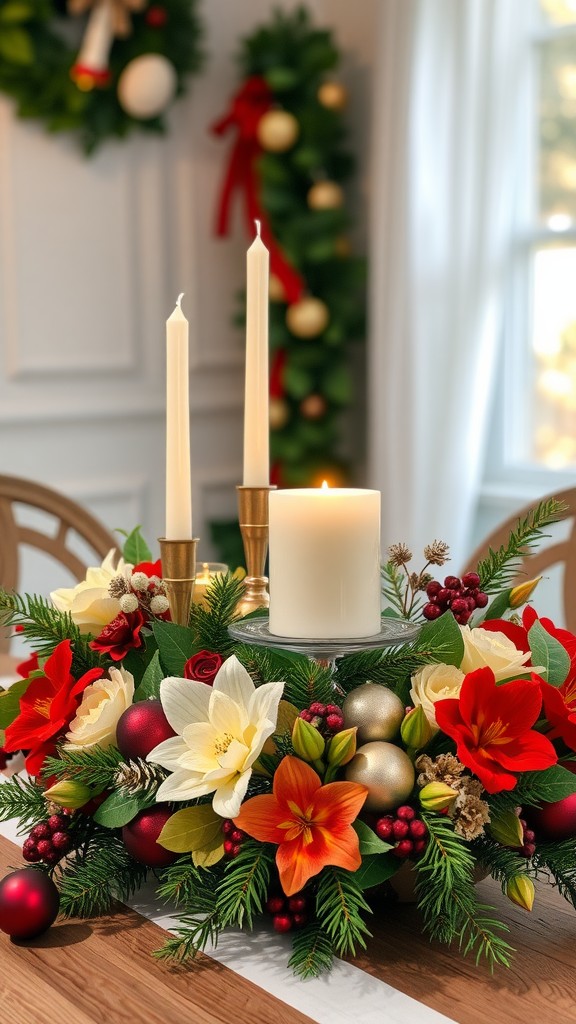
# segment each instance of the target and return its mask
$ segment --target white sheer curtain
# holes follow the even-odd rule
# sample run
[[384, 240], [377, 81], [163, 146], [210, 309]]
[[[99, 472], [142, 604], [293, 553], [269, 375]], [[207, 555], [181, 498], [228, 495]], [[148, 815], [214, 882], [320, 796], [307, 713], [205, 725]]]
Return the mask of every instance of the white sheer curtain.
[[383, 491], [383, 546], [404, 540], [420, 558], [423, 546], [438, 537], [450, 543], [453, 569], [461, 568], [468, 552], [470, 524], [477, 496], [502, 310], [502, 290], [509, 258], [517, 168], [518, 136], [527, 58], [525, 28], [528, 0], [385, 0], [381, 8], [381, 72], [375, 103], [375, 148], [372, 169], [374, 211], [371, 291], [372, 315], [369, 357], [370, 482]]

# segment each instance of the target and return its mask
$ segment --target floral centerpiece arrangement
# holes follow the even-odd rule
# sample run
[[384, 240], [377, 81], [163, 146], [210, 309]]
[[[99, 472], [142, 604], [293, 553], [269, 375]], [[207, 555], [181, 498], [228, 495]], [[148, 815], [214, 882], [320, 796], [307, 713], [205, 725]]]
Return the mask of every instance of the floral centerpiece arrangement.
[[[480, 872], [492, 874], [510, 899], [530, 911], [538, 878], [551, 882], [573, 904], [576, 896], [576, 636], [539, 616], [529, 602], [536, 580], [512, 586], [519, 559], [564, 512], [555, 502], [544, 502], [519, 524], [508, 543], [462, 577], [432, 577], [448, 558], [447, 546], [436, 541], [425, 549], [426, 568], [412, 572], [410, 552], [402, 545], [393, 546], [382, 572], [387, 615], [419, 621], [421, 629], [413, 642], [344, 656], [332, 666], [286, 651], [237, 643], [229, 633], [243, 584], [233, 576], [215, 578], [204, 607], [194, 605], [188, 628], [171, 622], [162, 573], [136, 530], [128, 536], [119, 562], [110, 557], [75, 587], [44, 598], [0, 593], [1, 618], [22, 632], [35, 651], [16, 684], [0, 695], [1, 763], [11, 766], [22, 751], [27, 774], [14, 774], [0, 786], [0, 817], [19, 819], [26, 867], [0, 882], [0, 927], [12, 935], [29, 936], [50, 925], [56, 914], [90, 916], [108, 911], [114, 899], [126, 899], [153, 871], [161, 898], [174, 904], [181, 922], [158, 956], [191, 958], [231, 925], [248, 930], [263, 915], [274, 929], [293, 934], [292, 969], [303, 978], [329, 968], [333, 955], [349, 955], [369, 940], [372, 893], [384, 886], [393, 892], [404, 875], [413, 880], [423, 928], [434, 939], [457, 940], [463, 953], [506, 965], [512, 952], [494, 910], [480, 903], [475, 883]], [[44, 896], [33, 915], [25, 897], [39, 886]]]

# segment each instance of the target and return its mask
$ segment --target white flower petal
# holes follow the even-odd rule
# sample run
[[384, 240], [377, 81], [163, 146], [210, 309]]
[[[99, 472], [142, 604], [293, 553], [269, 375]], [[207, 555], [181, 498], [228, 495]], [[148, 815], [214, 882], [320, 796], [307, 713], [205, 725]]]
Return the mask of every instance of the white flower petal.
[[208, 721], [208, 713], [211, 690], [205, 683], [174, 677], [168, 677], [160, 683], [160, 698], [164, 712], [172, 728], [181, 735], [187, 725], [194, 722], [203, 721]]
[[257, 723], [264, 719], [272, 721], [275, 727], [278, 716], [278, 708], [284, 687], [284, 681], [264, 684], [257, 688], [251, 698], [248, 708], [248, 716], [251, 722]]
[[210, 793], [214, 790], [214, 786], [204, 781], [202, 775], [198, 779], [192, 776], [190, 772], [183, 770], [177, 770], [162, 783], [157, 792], [156, 798], [157, 802], [170, 801], [179, 801], [193, 799]]
[[235, 779], [226, 785], [219, 787], [214, 796], [212, 803], [214, 811], [219, 815], [226, 818], [233, 818], [238, 815], [242, 801], [246, 794], [251, 775], [251, 770], [248, 770], [240, 775], [235, 776]]
[[210, 698], [209, 711], [209, 720], [220, 735], [241, 736], [248, 725], [249, 721], [245, 708], [239, 705], [225, 693], [220, 691], [213, 691]]
[[245, 767], [251, 767], [258, 758], [267, 739], [273, 734], [276, 727], [275, 723], [265, 719], [257, 729], [252, 739], [250, 746], [250, 752], [246, 758]]
[[244, 770], [246, 760], [249, 753], [249, 747], [234, 738], [225, 753], [218, 757], [218, 763], [221, 768], [227, 770], [231, 773], [240, 772]]
[[254, 683], [247, 671], [233, 654], [224, 663], [219, 670], [213, 682], [213, 690], [225, 693], [239, 706], [247, 707], [255, 688]]
[[176, 770], [179, 766], [179, 759], [188, 752], [189, 749], [181, 736], [175, 736], [163, 741], [150, 751], [146, 759], [147, 761], [158, 764], [169, 770]]

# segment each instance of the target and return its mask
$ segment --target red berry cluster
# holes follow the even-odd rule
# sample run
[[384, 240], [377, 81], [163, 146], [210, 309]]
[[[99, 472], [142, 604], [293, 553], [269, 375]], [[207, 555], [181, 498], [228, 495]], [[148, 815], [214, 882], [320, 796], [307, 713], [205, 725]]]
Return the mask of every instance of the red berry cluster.
[[344, 726], [344, 719], [341, 707], [334, 704], [329, 704], [325, 705], [318, 702], [313, 702], [308, 708], [300, 712], [300, 717], [318, 729], [321, 734], [327, 739], [342, 730]]
[[376, 833], [381, 839], [394, 845], [393, 854], [402, 859], [419, 857], [424, 851], [427, 843], [428, 831], [426, 824], [416, 815], [416, 811], [410, 805], [402, 805], [392, 814], [384, 816], [378, 819], [375, 826]]
[[434, 580], [428, 584], [426, 591], [429, 601], [423, 608], [423, 614], [426, 619], [433, 620], [437, 618], [447, 610], [451, 610], [457, 622], [465, 626], [476, 608], [484, 608], [488, 603], [488, 596], [479, 589], [480, 581], [479, 575], [474, 572], [468, 572], [461, 579], [455, 576], [447, 576], [444, 580], [444, 584]]
[[43, 861], [49, 865], [54, 865], [71, 849], [72, 841], [68, 830], [69, 824], [69, 817], [63, 813], [53, 815], [45, 821], [39, 823], [32, 829], [28, 838], [23, 842], [23, 856], [26, 861], [33, 863]]
[[536, 849], [535, 840], [535, 834], [533, 830], [527, 826], [527, 822], [521, 818], [519, 820], [523, 830], [523, 844], [518, 851], [520, 855], [530, 859], [534, 854]]
[[225, 836], [224, 845], [224, 853], [226, 858], [233, 859], [240, 853], [242, 843], [246, 835], [242, 830], [238, 829], [231, 819], [226, 819], [223, 823], [222, 830]]
[[307, 910], [308, 906], [307, 898], [301, 893], [288, 898], [280, 895], [269, 897], [266, 904], [266, 910], [273, 916], [273, 928], [280, 933], [284, 933], [296, 928], [302, 927], [308, 920]]

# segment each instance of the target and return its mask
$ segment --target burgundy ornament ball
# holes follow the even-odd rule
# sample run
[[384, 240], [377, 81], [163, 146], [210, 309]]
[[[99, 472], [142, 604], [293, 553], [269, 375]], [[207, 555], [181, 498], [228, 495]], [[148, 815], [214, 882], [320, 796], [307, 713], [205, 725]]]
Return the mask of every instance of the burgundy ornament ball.
[[138, 862], [152, 868], [168, 866], [176, 860], [178, 855], [166, 849], [156, 842], [164, 826], [173, 813], [168, 804], [159, 803], [142, 811], [122, 829], [122, 838], [128, 852]]
[[117, 746], [123, 756], [127, 758], [146, 758], [150, 751], [160, 743], [176, 734], [169, 724], [164, 712], [160, 701], [155, 699], [138, 702], [132, 705], [123, 712], [117, 724]]
[[529, 808], [525, 809], [526, 818], [536, 833], [536, 841], [545, 840], [559, 841], [565, 839], [576, 837], [576, 792], [563, 799], [552, 803], [543, 804], [540, 809]]
[[59, 908], [59, 893], [54, 883], [44, 872], [30, 868], [24, 868], [13, 872], [0, 881], [0, 929], [14, 939], [32, 939], [44, 932], [52, 925], [57, 916]]

